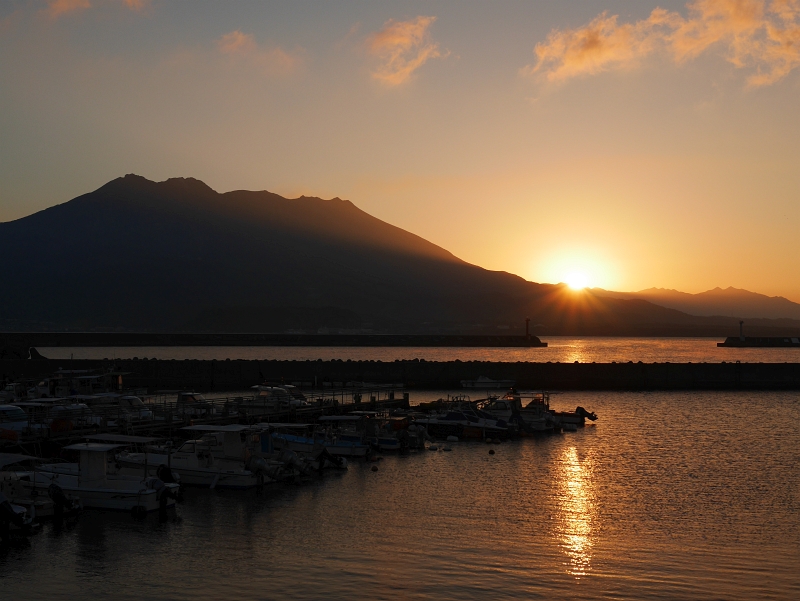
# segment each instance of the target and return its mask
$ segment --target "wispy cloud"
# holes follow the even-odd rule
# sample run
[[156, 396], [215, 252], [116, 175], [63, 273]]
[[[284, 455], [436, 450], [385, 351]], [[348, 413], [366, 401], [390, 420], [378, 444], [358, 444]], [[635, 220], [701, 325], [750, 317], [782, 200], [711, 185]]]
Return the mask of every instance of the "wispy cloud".
[[647, 19], [629, 23], [620, 23], [618, 17], [602, 13], [588, 24], [577, 29], [552, 30], [546, 40], [535, 46], [536, 63], [523, 69], [523, 73], [540, 75], [550, 82], [562, 81], [578, 76], [595, 74], [606, 71], [636, 67], [645, 57], [657, 52], [663, 53], [679, 64], [697, 57], [712, 48], [722, 48], [726, 59], [738, 68], [750, 68], [748, 84], [752, 86], [770, 85], [783, 78], [800, 64], [800, 0], [695, 0], [687, 5], [687, 16], [656, 7]]
[[279, 47], [261, 47], [255, 40], [254, 35], [243, 33], [240, 29], [226, 34], [217, 40], [216, 44], [219, 52], [233, 61], [247, 63], [262, 70], [265, 74], [285, 74], [295, 71], [302, 62], [302, 58], [298, 52], [290, 53]]
[[115, 3], [124, 6], [133, 11], [142, 11], [150, 4], [151, 0], [47, 0], [47, 8], [43, 9], [41, 12], [53, 19], [72, 13], [80, 12], [91, 8], [96, 5], [109, 4]]
[[437, 18], [433, 16], [420, 16], [408, 21], [387, 21], [381, 30], [371, 35], [367, 40], [367, 46], [370, 53], [381, 61], [380, 65], [372, 74], [374, 78], [389, 86], [395, 86], [405, 83], [415, 71], [431, 59], [447, 56], [447, 52], [441, 52], [438, 44], [431, 40], [429, 28]]
[[21, 20], [23, 13], [22, 9], [17, 9], [4, 18], [0, 20], [0, 35], [10, 30]]
[[124, 4], [131, 10], [140, 11], [146, 8], [150, 4], [151, 0], [123, 0]]
[[51, 18], [57, 18], [66, 14], [72, 13], [85, 10], [91, 8], [91, 4], [90, 0], [49, 0], [47, 8], [42, 11]]

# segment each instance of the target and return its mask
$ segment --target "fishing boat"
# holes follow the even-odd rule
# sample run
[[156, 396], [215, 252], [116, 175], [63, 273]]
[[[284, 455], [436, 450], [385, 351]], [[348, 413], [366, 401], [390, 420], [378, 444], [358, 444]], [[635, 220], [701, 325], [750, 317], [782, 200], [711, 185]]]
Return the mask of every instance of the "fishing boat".
[[21, 483], [29, 491], [37, 488], [41, 490], [55, 484], [67, 494], [79, 498], [84, 508], [93, 508], [130, 511], [137, 513], [156, 511], [162, 506], [167, 507], [174, 506], [179, 486], [175, 483], [166, 483], [155, 477], [108, 473], [108, 465], [107, 454], [120, 448], [119, 444], [108, 444], [88, 442], [73, 444], [63, 448], [67, 451], [79, 452], [79, 463], [47, 463], [39, 465], [29, 481]]
[[[353, 411], [348, 414], [353, 424], [349, 433], [346, 429], [340, 427], [339, 438], [345, 439], [349, 436], [351, 440], [356, 440], [368, 444], [373, 448], [381, 452], [399, 451], [406, 446], [398, 434], [409, 426], [409, 420], [402, 418], [387, 418], [382, 416], [376, 411]], [[362, 419], [353, 420], [357, 417]]]
[[23, 486], [24, 483], [33, 481], [35, 471], [41, 460], [32, 456], [21, 454], [0, 453], [0, 491], [11, 503], [25, 508], [29, 514], [37, 520], [53, 517], [59, 504], [62, 516], [76, 514], [81, 510], [82, 506], [79, 498], [64, 494], [62, 490], [52, 485], [40, 488]]
[[322, 416], [319, 421], [323, 426], [327, 426], [324, 433], [311, 428], [310, 435], [303, 435], [286, 432], [273, 432], [271, 436], [273, 444], [278, 448], [288, 448], [296, 452], [313, 456], [323, 448], [331, 455], [337, 457], [365, 457], [371, 448], [363, 440], [363, 435], [354, 433], [348, 428], [339, 428], [343, 424], [351, 424], [362, 419], [362, 416]]
[[516, 384], [514, 380], [502, 379], [495, 380], [484, 376], [480, 376], [476, 379], [472, 380], [461, 380], [461, 384], [463, 388], [474, 389], [507, 389], [512, 387]]
[[26, 508], [11, 502], [1, 491], [0, 494], [0, 540], [5, 541], [9, 539], [12, 531], [19, 532], [26, 535], [31, 533], [34, 528], [40, 525], [34, 522], [36, 516]]
[[332, 454], [340, 456], [354, 456], [361, 457], [366, 456], [373, 440], [377, 447], [378, 439], [382, 438], [386, 446], [395, 445], [399, 448], [399, 443], [396, 438], [388, 440], [389, 436], [380, 436], [377, 422], [373, 420], [375, 412], [357, 411], [347, 415], [323, 416], [319, 418], [320, 424], [326, 427], [326, 449]]
[[425, 428], [433, 437], [445, 439], [450, 436], [455, 436], [459, 438], [476, 439], [490, 438], [495, 439], [505, 439], [509, 437], [509, 424], [502, 420], [497, 420], [488, 415], [482, 415], [478, 412], [468, 407], [455, 407], [442, 412], [416, 418], [414, 423]]
[[178, 475], [181, 485], [200, 486], [209, 488], [244, 489], [252, 488], [274, 480], [270, 475], [273, 471], [263, 458], [255, 457], [245, 458], [242, 451], [241, 437], [253, 429], [247, 426], [237, 425], [220, 426], [199, 425], [182, 428], [190, 431], [222, 434], [222, 457], [215, 453], [218, 442], [216, 438], [196, 439], [186, 441], [174, 451], [162, 447], [161, 452], [133, 452], [125, 451], [117, 454], [116, 460], [126, 474], [144, 473], [155, 477], [164, 467]]
[[549, 409], [549, 395], [545, 393], [521, 393], [514, 390], [500, 397], [491, 397], [479, 403], [481, 410], [497, 418], [520, 425], [521, 430], [529, 434], [553, 432], [555, 422]]
[[591, 421], [596, 421], [598, 418], [595, 412], [590, 412], [579, 405], [574, 412], [556, 411], [552, 411], [552, 414], [557, 423], [564, 425], [573, 425], [577, 427], [584, 427], [587, 419]]
[[295, 387], [283, 386], [258, 385], [251, 387], [254, 397], [242, 399], [238, 405], [238, 411], [241, 416], [261, 416], [283, 411], [309, 406], [308, 402], [302, 394]]

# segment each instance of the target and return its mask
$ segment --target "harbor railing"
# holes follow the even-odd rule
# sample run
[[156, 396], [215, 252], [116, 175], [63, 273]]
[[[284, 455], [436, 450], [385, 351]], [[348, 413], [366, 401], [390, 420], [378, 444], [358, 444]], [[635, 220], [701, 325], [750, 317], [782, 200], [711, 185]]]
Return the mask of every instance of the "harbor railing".
[[296, 389], [303, 395], [293, 399], [259, 399], [251, 390], [211, 396], [195, 394], [193, 402], [182, 402], [179, 394], [184, 391], [161, 391], [140, 397], [142, 405], [127, 406], [118, 399], [100, 398], [37, 399], [15, 403], [26, 412], [28, 420], [26, 426], [20, 429], [6, 429], [0, 423], [0, 448], [45, 440], [60, 441], [78, 439], [89, 434], [106, 433], [118, 433], [132, 435], [153, 435], [170, 437], [186, 425], [273, 422], [314, 423], [321, 415], [347, 413], [357, 410], [384, 410], [396, 407], [409, 407], [409, 394], [399, 385], [378, 385], [342, 383], [331, 383], [323, 387], [308, 390]]

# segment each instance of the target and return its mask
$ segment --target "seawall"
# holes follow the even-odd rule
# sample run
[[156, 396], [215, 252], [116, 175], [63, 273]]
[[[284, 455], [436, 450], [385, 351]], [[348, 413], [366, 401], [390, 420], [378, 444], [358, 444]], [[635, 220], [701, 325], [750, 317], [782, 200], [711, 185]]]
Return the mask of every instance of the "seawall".
[[547, 343], [540, 340], [537, 336], [513, 335], [429, 334], [277, 334], [251, 333], [126, 333], [69, 332], [31, 332], [27, 333], [0, 333], [0, 347], [28, 349], [28, 347], [139, 346], [322, 346], [411, 347], [546, 347]]
[[520, 388], [559, 390], [800, 390], [800, 363], [518, 363], [407, 360], [390, 362], [367, 361], [169, 360], [69, 360], [37, 359], [29, 360], [0, 361], [0, 377], [14, 381], [43, 377], [57, 370], [94, 370], [127, 372], [123, 377], [126, 387], [146, 387], [151, 391], [167, 389], [192, 389], [202, 392], [243, 390], [264, 381], [309, 382], [320, 387], [326, 382], [362, 381], [380, 383], [401, 383], [412, 389], [460, 388], [460, 381], [484, 376], [494, 379], [513, 379]]

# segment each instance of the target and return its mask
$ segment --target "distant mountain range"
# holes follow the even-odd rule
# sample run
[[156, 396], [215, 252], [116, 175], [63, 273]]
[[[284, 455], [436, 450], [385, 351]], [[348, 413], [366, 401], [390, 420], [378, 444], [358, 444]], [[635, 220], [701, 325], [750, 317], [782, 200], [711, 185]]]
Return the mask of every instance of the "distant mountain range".
[[652, 288], [632, 293], [606, 291], [598, 288], [590, 290], [594, 295], [622, 299], [634, 299], [645, 300], [661, 306], [678, 310], [692, 315], [705, 316], [725, 316], [742, 318], [791, 319], [800, 320], [800, 305], [783, 297], [771, 297], [741, 289], [730, 287], [723, 289], [718, 287], [701, 293], [692, 294], [670, 289]]
[[[491, 271], [466, 263], [445, 250], [413, 234], [372, 217], [346, 200], [302, 197], [290, 200], [268, 192], [237, 191], [219, 194], [197, 179], [176, 178], [156, 183], [134, 174], [113, 180], [97, 190], [19, 220], [0, 224], [0, 331], [70, 330], [103, 331], [476, 333], [523, 334], [525, 318], [530, 316], [533, 334], [618, 335], [730, 335], [738, 332], [736, 318], [695, 316], [639, 298], [617, 298], [614, 293], [573, 293], [562, 285], [537, 284], [505, 272]], [[750, 324], [750, 332], [786, 334], [788, 327], [800, 332], [800, 322], [759, 320]]]

